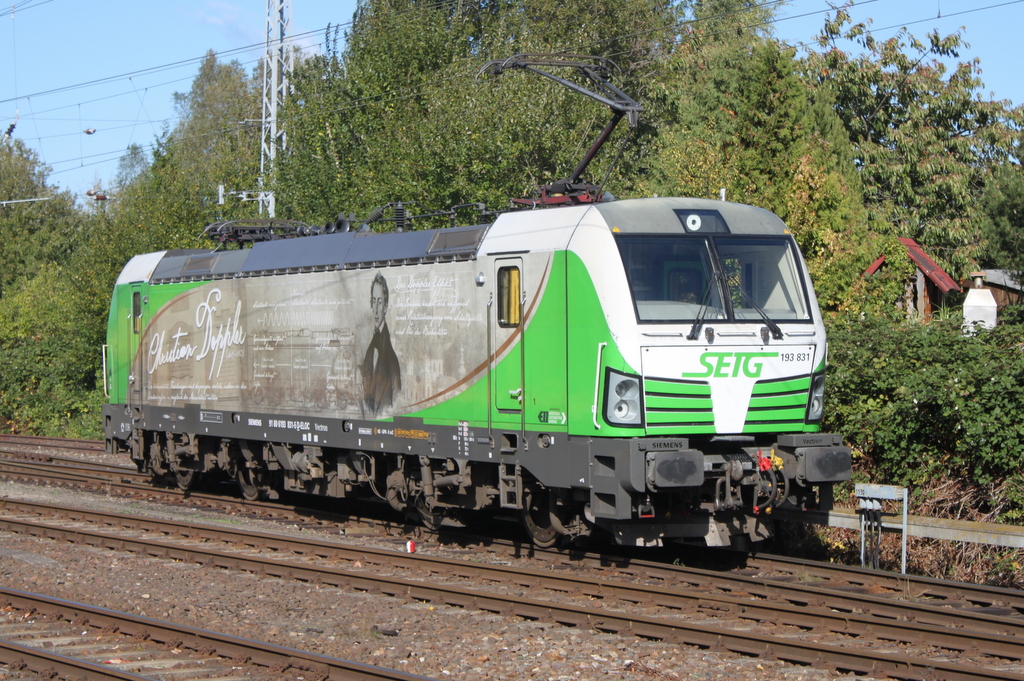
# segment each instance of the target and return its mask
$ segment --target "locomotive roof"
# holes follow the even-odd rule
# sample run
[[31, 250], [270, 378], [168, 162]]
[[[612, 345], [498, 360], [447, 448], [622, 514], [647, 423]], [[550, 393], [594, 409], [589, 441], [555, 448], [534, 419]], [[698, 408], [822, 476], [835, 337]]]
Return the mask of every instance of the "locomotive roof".
[[786, 224], [775, 214], [767, 210], [749, 205], [709, 199], [663, 197], [665, 198], [634, 199], [595, 204], [595, 208], [601, 213], [610, 228], [626, 233], [681, 233], [686, 231], [681, 223], [685, 218], [687, 211], [718, 212], [725, 224], [725, 231], [730, 234], [763, 235], [789, 234]]
[[251, 249], [166, 251], [147, 277], [144, 270], [138, 271], [134, 281], [164, 282], [266, 275], [392, 265], [407, 263], [461, 260], [475, 257], [479, 244], [490, 225], [476, 225], [464, 227], [395, 233], [350, 232], [268, 241], [254, 244]]
[[397, 233], [351, 232], [256, 242], [251, 249], [231, 250], [179, 250], [136, 256], [125, 268], [118, 280], [118, 284], [134, 281], [167, 282], [270, 275], [302, 272], [474, 259], [479, 252], [523, 251], [566, 247], [574, 229], [584, 221], [605, 223], [609, 229], [623, 233], [684, 233], [688, 211], [715, 212], [723, 225], [718, 231], [734, 234], [764, 235], [789, 233], [782, 219], [769, 211], [747, 205], [707, 199], [681, 198], [649, 198], [614, 201], [584, 206], [516, 211], [500, 215], [493, 225], [489, 224]]

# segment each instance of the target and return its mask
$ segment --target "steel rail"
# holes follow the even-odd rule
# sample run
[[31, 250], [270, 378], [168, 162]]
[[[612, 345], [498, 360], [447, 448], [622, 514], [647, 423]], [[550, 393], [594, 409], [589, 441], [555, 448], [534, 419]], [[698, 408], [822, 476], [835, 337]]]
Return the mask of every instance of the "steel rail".
[[[857, 673], [885, 673], [899, 678], [918, 679], [940, 671], [942, 679], [1024, 679], [1023, 675], [971, 666], [925, 660], [908, 655], [854, 649], [830, 644], [808, 643], [757, 633], [750, 633], [713, 625], [699, 625], [608, 610], [524, 598], [520, 595], [490, 594], [462, 587], [431, 585], [416, 581], [248, 556], [230, 555], [204, 547], [191, 547], [0, 518], [0, 527], [47, 537], [140, 552], [149, 556], [185, 561], [272, 576], [482, 610], [533, 619], [543, 619], [573, 626], [586, 626], [606, 632], [625, 633], [706, 647], [724, 648], [742, 654], [769, 655], [800, 664], [826, 664]], [[666, 593], [656, 588], [612, 585], [604, 581], [595, 585], [584, 580], [496, 566], [466, 566], [459, 561], [419, 557], [431, 562], [433, 571], [448, 575], [480, 567], [491, 573], [491, 581], [528, 586], [547, 584], [548, 588], [602, 598], [616, 596], [628, 602], [656, 603], [665, 608], [702, 613], [717, 611], [738, 618], [882, 639], [948, 647], [952, 650], [1020, 659], [1024, 650], [1024, 640], [1012, 636], [980, 635], [960, 630], [950, 631], [945, 627], [905, 622], [888, 623], [877, 618], [807, 611], [789, 606], [777, 608], [742, 599]], [[375, 554], [392, 564], [407, 564], [413, 557], [397, 553], [300, 542], [300, 554], [318, 557], [349, 549], [349, 560], [364, 559]], [[253, 537], [245, 533], [189, 524], [185, 530], [210, 533], [200, 537], [262, 545], [265, 539], [278, 551], [293, 541], [279, 536]], [[147, 520], [144, 524], [165, 527], [153, 531], [171, 531], [167, 523]]]
[[[47, 461], [22, 459], [0, 459], [0, 471], [27, 481], [31, 481], [40, 478], [49, 478], [87, 483], [105, 484], [111, 481], [124, 482], [134, 480], [139, 488], [152, 488], [151, 476], [137, 472], [134, 468], [112, 466], [108, 464], [71, 460], [53, 460]], [[0, 445], [0, 452], [8, 453]]]
[[[937, 620], [926, 611], [913, 611], [922, 599], [941, 602], [960, 609], [960, 620], [973, 618], [965, 606], [1004, 610], [1015, 615], [1024, 615], [1024, 592], [998, 587], [945, 581], [926, 577], [894, 574], [847, 566], [774, 556], [750, 559], [754, 566], [788, 574], [799, 583], [784, 583], [780, 577], [754, 577], [630, 558], [604, 553], [594, 555], [573, 551], [549, 551], [527, 547], [526, 552], [533, 557], [612, 569], [625, 576], [646, 580], [659, 580], [667, 586], [748, 592], [764, 598], [782, 598], [799, 605], [821, 604], [822, 591], [828, 589], [844, 592], [846, 603], [833, 601], [833, 607], [850, 613], [868, 610], [877, 615], [894, 619], [913, 618], [925, 623], [943, 623], [945, 616]], [[99, 471], [99, 476], [111, 476], [107, 481], [92, 483], [108, 491], [122, 488], [134, 495], [156, 496], [233, 511], [257, 512], [273, 518], [297, 518], [297, 522], [371, 523], [387, 532], [411, 530], [407, 524], [378, 519], [368, 520], [347, 515], [338, 515], [275, 502], [253, 502], [210, 494], [155, 487], [148, 483], [126, 484], [113, 480], [120, 475], [149, 479], [129, 468], [122, 471]], [[0, 472], [7, 471], [27, 481], [36, 481], [39, 476], [60, 477], [51, 470], [64, 466], [0, 461]], [[511, 551], [522, 553], [524, 545], [520, 542], [505, 542], [488, 538], [490, 546], [506, 545]], [[879, 589], [888, 591], [901, 600], [895, 602], [876, 596]], [[85, 477], [70, 474], [63, 481], [78, 484], [88, 481]], [[876, 593], [859, 595], [848, 590], [857, 587]], [[427, 534], [425, 529], [415, 528], [417, 535]], [[820, 578], [828, 583], [815, 583]]]
[[838, 564], [825, 564], [812, 560], [768, 554], [751, 559], [747, 567], [752, 570], [760, 568], [777, 572], [788, 572], [794, 579], [822, 578], [835, 580], [837, 574], [850, 584], [874, 589], [881, 588], [898, 593], [914, 593], [918, 597], [944, 601], [952, 604], [969, 603], [975, 606], [988, 608], [1003, 607], [1024, 615], [1024, 592], [1010, 588], [971, 583], [955, 582], [917, 575], [907, 575]]
[[[825, 607], [826, 596], [830, 608], [849, 613], [868, 611], [877, 616], [897, 620], [911, 620], [923, 623], [947, 624], [955, 611], [956, 627], [969, 626], [973, 622], [984, 623], [997, 613], [1012, 629], [1024, 632], [1024, 618], [1020, 614], [1024, 608], [1024, 593], [1005, 589], [947, 581], [939, 592], [941, 581], [922, 578], [889, 584], [890, 575], [882, 575], [876, 583], [866, 571], [859, 572], [853, 585], [847, 580], [851, 575], [841, 567], [837, 574], [829, 574], [828, 566], [818, 565], [815, 574], [823, 580], [787, 581], [767, 576], [762, 577], [637, 561], [613, 568], [634, 578], [660, 582], [663, 588], [697, 588], [742, 593], [762, 598], [783, 599], [795, 604]], [[892, 597], [879, 596], [880, 590], [888, 592]], [[921, 602], [920, 599], [933, 600], [938, 602]], [[962, 597], [957, 598], [957, 590], [962, 591]]]
[[[1024, 547], [1024, 527], [990, 523], [910, 516], [909, 536], [985, 543], [997, 546]], [[782, 510], [776, 512], [777, 518], [783, 521], [822, 525], [855, 529], [859, 528], [858, 514], [853, 510], [837, 509], [829, 513], [810, 511], [797, 512]], [[105, 443], [101, 440], [83, 440], [20, 435], [0, 434], [0, 448], [5, 443], [15, 443], [26, 446], [69, 448], [87, 452], [105, 451]], [[883, 529], [888, 532], [898, 529], [894, 524], [885, 521]]]
[[[151, 476], [141, 474], [130, 468], [122, 470], [104, 470], [76, 468], [71, 466], [58, 466], [47, 463], [15, 461], [0, 459], [0, 474], [12, 479], [29, 483], [52, 482], [99, 489], [107, 493], [116, 492], [128, 497], [160, 498], [174, 502], [238, 512], [259, 513], [265, 517], [294, 519], [297, 515], [307, 522], [313, 521], [318, 522], [320, 517], [330, 515], [311, 509], [278, 502], [250, 501], [218, 494], [182, 490], [171, 487], [160, 487], [153, 485]], [[392, 525], [388, 521], [374, 520], [376, 524], [385, 527]], [[344, 522], [340, 517], [335, 522]], [[62, 469], [75, 468], [71, 471]]]
[[[1024, 593], [1004, 588], [949, 582], [928, 578], [895, 575], [846, 566], [828, 565], [792, 559], [776, 559], [765, 568], [791, 572], [796, 579], [819, 578], [828, 580], [834, 584], [807, 582], [787, 583], [768, 577], [753, 577], [697, 568], [667, 565], [649, 561], [632, 560], [624, 561], [608, 554], [595, 557], [576, 555], [571, 558], [575, 563], [614, 568], [617, 572], [644, 580], [659, 580], [667, 586], [711, 589], [721, 591], [741, 591], [769, 599], [784, 599], [796, 605], [823, 605], [822, 595], [825, 590], [832, 590], [831, 607], [849, 613], [869, 611], [875, 615], [898, 620], [913, 619], [923, 623], [948, 624], [948, 614], [935, 615], [934, 605], [915, 602], [909, 599], [938, 599], [959, 608], [958, 627], [973, 620], [986, 622], [992, 612], [976, 614], [959, 606], [968, 605], [983, 608], [1001, 608], [1018, 615], [1024, 612]], [[178, 501], [200, 502], [212, 507], [256, 511], [276, 518], [300, 516], [304, 521], [319, 520], [315, 512], [275, 503], [225, 499], [221, 496], [143, 486], [127, 485], [131, 493], [162, 496]], [[0, 470], [22, 470], [22, 479], [34, 480], [27, 472], [51, 474], [50, 468], [0, 462]], [[848, 590], [848, 586], [859, 586], [865, 590], [889, 590], [898, 600], [882, 598], [875, 594], [858, 594]], [[409, 528], [375, 520], [384, 531], [404, 531]], [[531, 548], [531, 554], [560, 560], [566, 558], [564, 554], [542, 552]], [[837, 573], [848, 583], [834, 587]], [[109, 482], [99, 483], [105, 490], [117, 485]], [[72, 475], [67, 481], [80, 483], [83, 479]], [[352, 518], [337, 518], [335, 522], [343, 522]]]
[[[293, 668], [326, 675], [322, 678], [361, 681], [430, 681], [427, 677], [285, 647], [262, 641], [238, 637], [193, 627], [21, 591], [0, 588], [0, 600], [6, 600], [18, 609], [33, 609], [54, 618], [77, 622], [88, 621], [89, 627], [115, 628], [121, 634], [191, 649], [196, 651], [214, 649], [220, 657], [246, 660], [261, 667], [276, 669]], [[144, 678], [130, 675], [124, 679]]]
[[[961, 541], [1015, 548], [1024, 547], [1024, 527], [994, 523], [911, 516], [907, 528], [908, 536], [951, 541]], [[798, 512], [782, 509], [776, 511], [775, 515], [779, 521], [813, 524], [859, 530], [859, 516], [856, 511], [845, 509], [835, 509], [829, 512], [809, 511]], [[86, 452], [105, 451], [104, 441], [0, 434], [0, 447], [5, 443], [40, 447], [49, 446], [76, 449]], [[902, 527], [885, 519], [882, 526], [885, 532], [901, 531]]]
[[138, 475], [145, 475], [138, 472], [135, 466], [105, 463], [86, 459], [71, 458], [56, 456], [50, 456], [46, 462], [56, 466], [81, 468], [87, 470], [94, 470], [98, 472], [124, 473]]
[[[771, 620], [800, 627], [822, 627], [841, 633], [874, 636], [911, 643], [929, 642], [956, 650], [974, 648], [983, 653], [1024, 659], [1024, 618], [1012, 618], [892, 600], [864, 594], [849, 594], [811, 585], [771, 585], [758, 592], [759, 579], [742, 578], [747, 596], [708, 593], [705, 583], [679, 585], [638, 585], [486, 563], [475, 563], [424, 554], [408, 554], [248, 530], [244, 531], [199, 523], [170, 521], [30, 502], [0, 501], [0, 508], [51, 515], [77, 522], [88, 521], [107, 527], [119, 526], [163, 535], [178, 534], [191, 540], [216, 541], [308, 557], [337, 559], [423, 570], [440, 575], [464, 577], [531, 588], [543, 587], [561, 592], [603, 599], [654, 605], [682, 611], [704, 609], [743, 614], [746, 619]], [[0, 526], [16, 531], [19, 521], [0, 518]], [[23, 531], [30, 532], [37, 524], [24, 520]], [[987, 640], [995, 631], [1009, 638]], [[711, 573], [705, 576], [733, 580], [737, 578]], [[984, 635], [973, 640], [966, 636], [971, 632]], [[753, 597], [774, 601], [769, 606]]]
[[87, 440], [40, 436], [0, 434], [0, 444], [14, 444], [27, 446], [54, 447], [92, 452], [97, 451], [105, 451], [105, 443], [101, 440]]
[[105, 665], [101, 665], [49, 652], [44, 650], [7, 641], [0, 640], [0, 660], [9, 665], [24, 665], [27, 669], [43, 678], [50, 678], [53, 673], [64, 679], [81, 679], [85, 681], [152, 681], [152, 677], [145, 677], [127, 672]]

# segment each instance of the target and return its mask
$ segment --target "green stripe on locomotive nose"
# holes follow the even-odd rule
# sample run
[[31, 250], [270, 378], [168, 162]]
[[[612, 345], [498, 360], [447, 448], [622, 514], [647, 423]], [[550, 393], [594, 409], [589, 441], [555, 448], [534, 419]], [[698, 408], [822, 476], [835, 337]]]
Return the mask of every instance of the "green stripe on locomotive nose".
[[812, 432], [820, 432], [820, 426], [816, 425], [805, 425], [802, 420], [790, 422], [773, 421], [765, 423], [747, 423], [742, 430], [744, 434], [767, 433], [775, 433], [791, 431]]
[[794, 379], [775, 381], [764, 381], [756, 383], [751, 394], [758, 395], [795, 392], [800, 391], [809, 391], [811, 381], [809, 376]]
[[644, 383], [644, 390], [647, 395], [660, 394], [678, 396], [693, 396], [710, 397], [711, 393], [710, 386], [705, 382], [698, 383], [694, 382], [667, 381], [655, 379], [645, 378]]
[[711, 411], [706, 412], [654, 411], [647, 410], [646, 416], [647, 426], [655, 426], [661, 424], [701, 424], [714, 422], [714, 415]]
[[747, 422], [780, 421], [794, 421], [798, 420], [802, 422], [805, 416], [805, 405], [800, 405], [800, 408], [782, 409], [756, 409], [752, 408], [748, 410], [747, 417]]
[[697, 435], [711, 435], [716, 434], [714, 423], [701, 424], [693, 423], [677, 422], [658, 424], [647, 423], [647, 429], [648, 433], [654, 434]]
[[709, 410], [713, 408], [713, 404], [712, 400], [708, 398], [684, 396], [657, 396], [647, 395], [645, 401], [648, 410], [659, 409], [669, 409], [689, 411], [692, 410]]
[[801, 392], [788, 395], [781, 395], [766, 397], [753, 397], [750, 402], [750, 409], [789, 407], [798, 407], [803, 408], [807, 402], [807, 390]]

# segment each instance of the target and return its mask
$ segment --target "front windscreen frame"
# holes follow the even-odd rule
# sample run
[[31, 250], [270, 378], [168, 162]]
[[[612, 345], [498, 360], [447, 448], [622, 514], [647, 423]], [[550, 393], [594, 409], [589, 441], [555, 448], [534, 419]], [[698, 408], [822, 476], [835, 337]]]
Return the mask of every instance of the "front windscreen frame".
[[[617, 233], [615, 238], [630, 290], [637, 322], [641, 324], [690, 324], [699, 318], [706, 322], [765, 323], [756, 308], [761, 307], [773, 321], [789, 323], [812, 323], [811, 306], [801, 260], [792, 236], [784, 235]], [[774, 262], [779, 268], [776, 274], [769, 265]], [[768, 309], [758, 301], [770, 302]]]

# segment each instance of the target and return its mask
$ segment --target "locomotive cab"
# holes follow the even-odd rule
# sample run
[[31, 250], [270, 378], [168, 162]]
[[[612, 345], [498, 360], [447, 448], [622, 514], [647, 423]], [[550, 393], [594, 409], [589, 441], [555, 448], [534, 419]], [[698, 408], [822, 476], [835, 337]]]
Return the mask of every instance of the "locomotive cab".
[[[850, 452], [836, 435], [821, 433], [826, 355], [825, 332], [805, 264], [790, 232], [776, 215], [750, 206], [698, 199], [648, 199], [599, 204], [571, 240], [591, 276], [606, 314], [608, 341], [590, 340], [604, 364], [598, 409], [603, 421], [592, 432], [613, 450], [614, 438], [627, 438], [631, 452], [642, 461], [643, 479], [630, 484], [631, 516], [604, 503], [608, 518], [594, 517], [622, 543], [646, 545], [671, 540], [703, 540], [710, 545], [728, 545], [741, 535], [757, 540], [771, 533], [765, 518], [777, 507], [804, 508], [831, 504], [831, 484], [850, 477]], [[622, 266], [613, 267], [596, 255], [602, 240]]]

